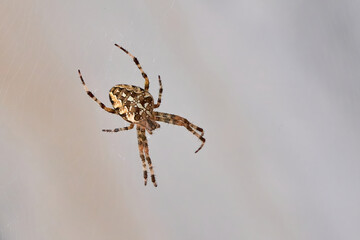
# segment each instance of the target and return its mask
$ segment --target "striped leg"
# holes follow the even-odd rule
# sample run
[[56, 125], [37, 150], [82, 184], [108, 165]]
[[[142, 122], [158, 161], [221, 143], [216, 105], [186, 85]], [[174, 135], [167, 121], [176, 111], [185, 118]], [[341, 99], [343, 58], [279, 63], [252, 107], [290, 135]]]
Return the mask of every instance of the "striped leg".
[[[204, 145], [206, 140], [203, 138], [204, 132], [205, 131], [201, 128], [191, 123], [186, 119], [182, 117], [172, 114], [165, 113], [159, 112], [154, 112], [155, 118], [156, 121], [160, 121], [175, 125], [183, 126], [189, 131], [192, 133], [202, 141], [202, 142], [201, 146], [194, 152], [197, 153]], [[197, 130], [198, 132], [194, 131]], [[201, 134], [197, 133], [200, 132]]]
[[134, 125], [132, 122], [129, 126], [121, 128], [109, 129], [104, 129], [101, 131], [106, 132], [116, 132], [128, 130], [132, 129], [134, 126]]
[[144, 140], [139, 126], [137, 126], [137, 127], [138, 145], [140, 157], [142, 161], [143, 172], [144, 184], [145, 185], [147, 185], [147, 177], [148, 179], [147, 172], [145, 159], [144, 152]]
[[114, 109], [106, 107], [101, 101], [97, 99], [91, 91], [90, 92], [86, 85], [84, 81], [81, 73], [79, 69], [78, 71], [79, 75], [84, 88], [86, 92], [89, 96], [90, 97], [96, 102], [100, 105], [101, 108], [110, 113], [117, 114], [117, 113]]
[[161, 79], [159, 74], [158, 76], [160, 88], [159, 89], [159, 94], [157, 104], [154, 105], [154, 108], [158, 108], [160, 106], [161, 102], [162, 95], [163, 89]]
[[[176, 121], [182, 123], [186, 125], [188, 125], [192, 128], [193, 128], [201, 133], [201, 137], [202, 136], [204, 135], [204, 131], [203, 129], [199, 127], [194, 124], [193, 124], [186, 119], [177, 115], [173, 114], [158, 112], [154, 112], [155, 116], [157, 116], [165, 120], [167, 120], [163, 122], [171, 123], [171, 121]], [[159, 121], [161, 121], [160, 119]]]
[[143, 141], [144, 149], [145, 156], [148, 164], [151, 176], [151, 180], [152, 180], [154, 186], [157, 187], [157, 185], [153, 168], [150, 156], [149, 157], [149, 152], [147, 139], [145, 134], [145, 130], [144, 128], [140, 128], [141, 137]]
[[147, 91], [149, 88], [149, 80], [147, 75], [143, 70], [137, 58], [132, 55], [132, 54], [122, 47], [117, 44], [114, 45], [116, 46], [122, 50], [132, 58], [135, 64], [136, 64], [142, 75], [145, 80], [145, 85], [144, 89]]

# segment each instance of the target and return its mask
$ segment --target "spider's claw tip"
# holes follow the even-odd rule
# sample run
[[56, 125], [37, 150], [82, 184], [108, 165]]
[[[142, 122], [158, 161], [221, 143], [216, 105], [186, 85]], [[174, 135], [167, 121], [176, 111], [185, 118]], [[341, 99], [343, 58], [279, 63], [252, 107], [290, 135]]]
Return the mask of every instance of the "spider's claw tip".
[[199, 152], [202, 148], [202, 146], [200, 146], [195, 152], [195, 153]]

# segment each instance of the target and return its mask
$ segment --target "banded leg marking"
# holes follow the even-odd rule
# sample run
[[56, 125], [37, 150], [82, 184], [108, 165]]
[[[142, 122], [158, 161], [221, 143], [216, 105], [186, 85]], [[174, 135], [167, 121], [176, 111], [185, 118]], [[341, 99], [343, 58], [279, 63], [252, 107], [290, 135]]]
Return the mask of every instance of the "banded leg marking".
[[143, 173], [144, 183], [145, 187], [147, 184], [147, 180], [148, 176], [147, 175], [147, 171], [145, 159], [144, 152], [144, 145], [141, 133], [140, 128], [141, 127], [137, 126], [138, 144], [139, 151], [140, 157], [142, 161]]
[[158, 98], [157, 102], [154, 106], [154, 108], [158, 108], [160, 106], [161, 102], [162, 95], [163, 89], [161, 80], [160, 75], [158, 75], [159, 85], [160, 85]]
[[156, 179], [155, 176], [152, 164], [151, 159], [149, 155], [149, 151], [147, 139], [145, 134], [145, 130], [144, 128], [140, 128], [141, 134], [141, 138], [143, 142], [144, 147], [144, 151], [147, 163], [148, 163], [149, 168], [151, 176], [151, 180], [152, 180], [154, 186], [157, 187]]
[[132, 58], [135, 64], [136, 64], [142, 75], [145, 80], [145, 86], [144, 88], [147, 92], [149, 88], [149, 80], [147, 75], [142, 68], [138, 60], [138, 59], [125, 49], [117, 44], [114, 45], [117, 46], [119, 48]]
[[89, 90], [86, 85], [84, 81], [81, 73], [80, 70], [78, 70], [79, 76], [83, 85], [84, 88], [89, 97], [93, 99], [94, 101], [98, 103], [101, 108], [110, 113], [116, 114], [116, 111], [114, 109], [106, 107], [105, 104], [104, 104], [94, 96], [94, 94], [90, 91]]
[[[197, 153], [204, 145], [206, 140], [203, 138], [204, 132], [205, 131], [201, 128], [191, 123], [186, 119], [182, 117], [172, 114], [165, 113], [159, 112], [154, 112], [155, 118], [156, 121], [160, 121], [171, 124], [180, 126], [184, 126], [186, 129], [192, 133], [202, 141], [202, 142], [201, 146], [194, 152]], [[198, 132], [194, 131], [197, 130]], [[200, 132], [201, 134], [197, 133]]]
[[134, 123], [131, 123], [129, 126], [121, 128], [109, 129], [104, 129], [101, 131], [106, 132], [117, 132], [122, 131], [129, 130], [133, 129], [134, 125]]

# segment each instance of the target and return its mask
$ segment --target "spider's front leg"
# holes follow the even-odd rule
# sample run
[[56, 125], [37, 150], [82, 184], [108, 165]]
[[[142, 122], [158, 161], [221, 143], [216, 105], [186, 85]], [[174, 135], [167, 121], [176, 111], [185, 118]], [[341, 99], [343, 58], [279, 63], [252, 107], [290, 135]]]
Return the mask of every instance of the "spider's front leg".
[[160, 75], [158, 75], [159, 85], [160, 86], [159, 91], [158, 100], [156, 104], [155, 103], [154, 108], [156, 108], [160, 107], [162, 95], [163, 89], [161, 80]]
[[144, 71], [139, 62], [137, 58], [134, 56], [128, 51], [122, 47], [117, 44], [114, 45], [119, 48], [132, 58], [135, 64], [136, 64], [142, 75], [145, 80], [145, 84], [144, 88], [147, 92], [149, 88], [149, 80], [147, 75]]
[[79, 69], [78, 72], [78, 73], [84, 88], [89, 97], [93, 99], [94, 101], [98, 103], [101, 108], [110, 113], [117, 114], [117, 113], [114, 109], [106, 107], [105, 104], [104, 104], [94, 96], [94, 94], [90, 91], [89, 90], [86, 85], [84, 81], [81, 73]]

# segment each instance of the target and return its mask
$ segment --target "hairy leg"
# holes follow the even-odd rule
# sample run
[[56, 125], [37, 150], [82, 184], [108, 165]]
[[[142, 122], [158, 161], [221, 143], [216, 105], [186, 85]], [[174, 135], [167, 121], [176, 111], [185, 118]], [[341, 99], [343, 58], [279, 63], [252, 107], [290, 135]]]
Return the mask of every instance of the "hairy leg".
[[149, 80], [147, 75], [142, 68], [138, 60], [138, 59], [125, 49], [117, 44], [114, 45], [117, 46], [119, 48], [132, 58], [135, 64], [136, 64], [142, 75], [145, 80], [145, 85], [144, 89], [147, 91], [149, 88]]
[[134, 123], [131, 123], [129, 126], [121, 128], [109, 129], [104, 129], [101, 131], [106, 132], [117, 132], [121, 131], [130, 130], [134, 127]]
[[140, 128], [141, 135], [140, 135], [143, 143], [146, 160], [148, 164], [151, 176], [151, 180], [152, 180], [154, 186], [157, 187], [157, 185], [153, 168], [150, 156], [149, 157], [149, 152], [147, 140], [145, 133], [145, 129], [144, 128]]
[[105, 104], [104, 104], [94, 96], [94, 94], [90, 91], [89, 90], [86, 85], [84, 81], [81, 73], [79, 69], [78, 72], [82, 83], [86, 92], [89, 96], [91, 98], [100, 105], [101, 108], [110, 113], [117, 114], [117, 113], [114, 109], [106, 107]]
[[160, 75], [158, 76], [160, 88], [159, 89], [158, 101], [157, 102], [154, 106], [154, 108], [156, 108], [160, 107], [162, 95], [163, 89], [161, 80]]
[[204, 133], [203, 129], [191, 123], [186, 119], [177, 115], [166, 113], [158, 112], [154, 112], [155, 118], [156, 121], [160, 121], [175, 125], [182, 126], [184, 126], [186, 129], [192, 133], [202, 141], [202, 142], [201, 146], [194, 152], [196, 153], [202, 148], [205, 143], [205, 138], [203, 138]]
[[140, 157], [142, 161], [143, 172], [144, 184], [145, 185], [147, 185], [147, 177], [148, 179], [147, 172], [145, 159], [144, 152], [144, 144], [142, 135], [141, 130], [139, 126], [137, 126], [137, 129], [138, 145]]

